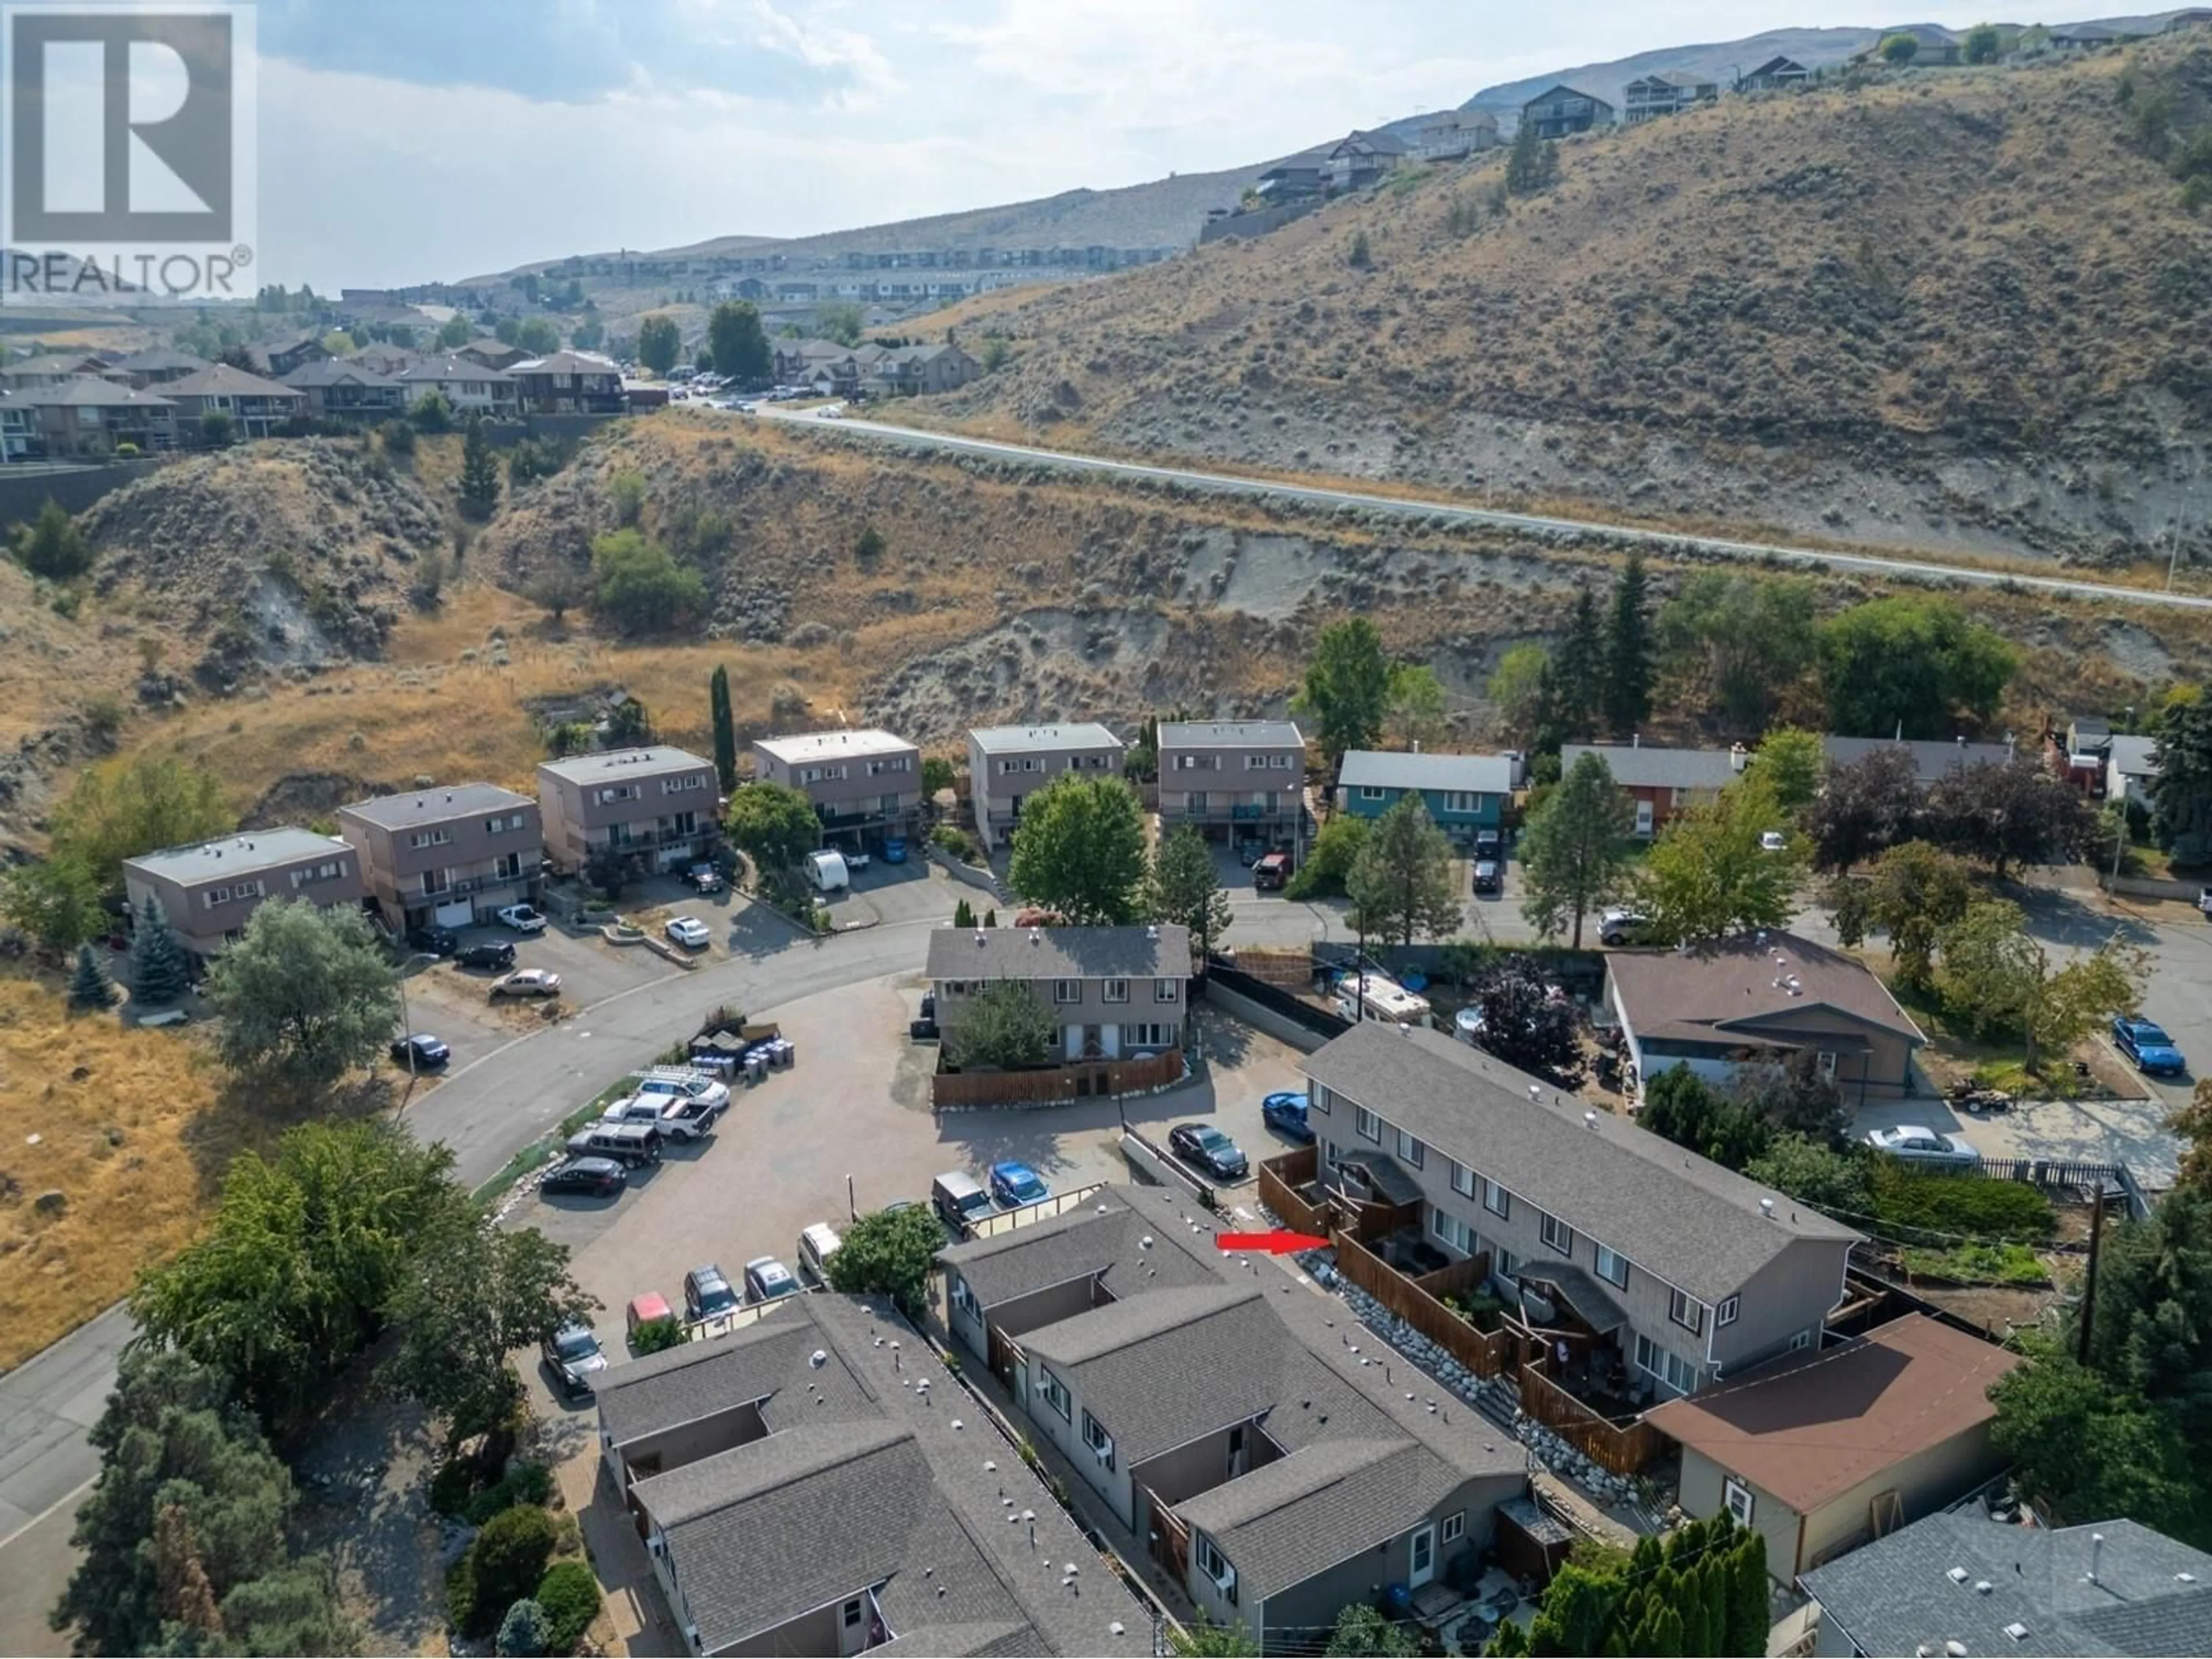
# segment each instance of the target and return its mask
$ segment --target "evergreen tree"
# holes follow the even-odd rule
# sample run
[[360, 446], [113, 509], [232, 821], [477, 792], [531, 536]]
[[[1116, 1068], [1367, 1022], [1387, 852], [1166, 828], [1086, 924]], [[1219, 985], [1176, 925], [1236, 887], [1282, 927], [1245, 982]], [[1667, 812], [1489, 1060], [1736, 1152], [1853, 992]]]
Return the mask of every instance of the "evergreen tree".
[[1765, 1537], [1758, 1530], [1746, 1529], [1729, 1555], [1727, 1610], [1720, 1652], [1730, 1655], [1763, 1655], [1765, 1650], [1769, 1629], [1769, 1600]]
[[142, 908], [131, 951], [130, 970], [132, 995], [139, 1002], [155, 1005], [171, 1002], [182, 994], [188, 982], [189, 970], [185, 953], [156, 902], [149, 895]]
[[1606, 702], [1606, 653], [1595, 592], [1586, 586], [1578, 590], [1565, 641], [1553, 659], [1552, 714], [1564, 738], [1581, 740], [1595, 735], [1597, 718]]
[[1607, 723], [1616, 738], [1631, 735], [1650, 717], [1652, 672], [1652, 647], [1647, 577], [1641, 554], [1632, 553], [1615, 582], [1605, 649], [1603, 708]]
[[720, 789], [726, 796], [734, 793], [737, 781], [737, 749], [727, 667], [717, 665], [710, 678], [710, 701], [714, 760]]
[[69, 991], [69, 1005], [74, 1010], [84, 1012], [112, 1007], [118, 994], [89, 941], [78, 945], [75, 969]]
[[481, 418], [471, 420], [465, 431], [459, 480], [459, 491], [464, 511], [474, 518], [488, 518], [497, 503], [500, 489], [499, 474]]
[[1449, 842], [1430, 817], [1420, 793], [1409, 791], [1376, 822], [1346, 878], [1346, 889], [1364, 927], [1401, 945], [1410, 945], [1418, 933], [1442, 939], [1457, 932], [1465, 913], [1454, 873]]

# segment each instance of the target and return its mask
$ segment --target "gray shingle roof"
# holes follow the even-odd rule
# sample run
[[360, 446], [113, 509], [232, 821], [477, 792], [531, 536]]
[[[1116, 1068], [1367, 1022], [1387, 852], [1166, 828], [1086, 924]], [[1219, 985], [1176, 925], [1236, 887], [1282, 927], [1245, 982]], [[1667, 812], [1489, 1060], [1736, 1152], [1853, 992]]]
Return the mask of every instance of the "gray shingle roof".
[[178, 398], [201, 397], [254, 397], [295, 400], [302, 394], [289, 385], [244, 371], [228, 364], [217, 363], [162, 385], [163, 395]]
[[1107, 727], [1096, 722], [998, 726], [971, 729], [969, 735], [981, 753], [995, 756], [1054, 752], [1073, 749], [1121, 748], [1121, 742]]
[[340, 810], [341, 817], [349, 816], [389, 829], [398, 829], [493, 812], [537, 807], [536, 799], [487, 782], [474, 782], [439, 788], [386, 795], [352, 803]]
[[1562, 775], [1571, 769], [1583, 754], [1594, 753], [1605, 761], [1617, 784], [1623, 787], [1664, 787], [1717, 790], [1727, 787], [1738, 775], [1730, 750], [1611, 744], [1566, 744], [1561, 750]]
[[71, 407], [138, 408], [150, 410], [174, 410], [176, 406], [167, 397], [149, 390], [137, 389], [96, 376], [81, 375], [63, 381], [16, 388], [17, 395], [28, 403]]
[[[1626, 1024], [1638, 1038], [1726, 1042], [1733, 1034], [1771, 1035], [1783, 1041], [1809, 1039], [1816, 1031], [1848, 1033], [1861, 1024], [1893, 1034], [1917, 1048], [1925, 1037], [1875, 975], [1856, 958], [1778, 930], [1707, 943], [1692, 951], [1622, 952], [1607, 959], [1613, 994]], [[1786, 1016], [1789, 1024], [1765, 1024]]]
[[299, 367], [281, 377], [283, 384], [299, 390], [351, 383], [374, 388], [398, 386], [399, 381], [364, 363], [348, 358], [319, 359]]
[[2123, 776], [2145, 778], [2156, 776], [2159, 769], [2155, 758], [2156, 739], [2149, 737], [2116, 735], [2110, 739], [2109, 764]]
[[[1020, 981], [1115, 978], [1188, 978], [1193, 970], [1188, 930], [1176, 924], [1156, 926], [969, 929], [941, 928], [931, 933], [926, 973], [933, 981]], [[1130, 1007], [1152, 1006], [1148, 992]]]
[[[1438, 1033], [1367, 1023], [1354, 1027], [1309, 1057], [1304, 1068], [1312, 1079], [1382, 1117], [1709, 1304], [1732, 1293], [1784, 1250], [1802, 1240], [1847, 1243], [1860, 1235], [1606, 1111], [1595, 1111], [1594, 1127], [1585, 1121], [1586, 1103]], [[1759, 1208], [1762, 1196], [1778, 1199], [1771, 1218]]]
[[[637, 1482], [638, 1501], [665, 1530], [672, 1566], [708, 1652], [876, 1586], [877, 1603], [903, 1653], [1139, 1655], [1149, 1651], [1150, 1621], [1004, 1438], [971, 1407], [924, 1343], [884, 1303], [823, 1294], [793, 1298], [762, 1324], [609, 1370], [599, 1388], [603, 1428], [623, 1419], [622, 1442], [740, 1403], [778, 1373], [793, 1382], [766, 1436]], [[1035, 1529], [1006, 1524], [1006, 1498], [1036, 1513]], [[1076, 1585], [1040, 1570], [1039, 1560], [1081, 1565]], [[831, 1404], [813, 1405], [809, 1385], [830, 1395]]]
[[2008, 763], [2016, 757], [2015, 745], [2003, 744], [1952, 742], [1841, 737], [1830, 735], [1821, 738], [1823, 751], [1831, 764], [1847, 765], [1878, 751], [1900, 748], [1911, 755], [1920, 783], [1926, 785], [1953, 771], [1983, 763]]
[[[1190, 1234], [1155, 1206], [1140, 1208], [1121, 1189], [1102, 1194], [1096, 1202], [1034, 1225], [951, 1246], [939, 1253], [939, 1260], [957, 1268], [985, 1310], [1032, 1291], [1098, 1274], [1110, 1294], [1130, 1295], [1132, 1284], [1163, 1290], [1222, 1282], [1209, 1239], [1205, 1240], [1206, 1256], [1189, 1249]], [[1155, 1247], [1146, 1250], [1138, 1241], [1153, 1237]]]
[[507, 372], [451, 353], [424, 356], [399, 371], [396, 378], [407, 384], [461, 382], [487, 383], [495, 386], [514, 384], [514, 375]]
[[1285, 720], [1218, 720], [1212, 721], [1162, 722], [1158, 728], [1158, 745], [1161, 751], [1183, 749], [1304, 747], [1304, 737], [1295, 722]]
[[1345, 788], [1369, 787], [1408, 790], [1455, 791], [1504, 794], [1512, 792], [1513, 761], [1506, 756], [1350, 750], [1344, 756], [1339, 779]]
[[[2183, 1655], [2212, 1653], [2212, 1558], [2126, 1518], [2051, 1530], [1996, 1523], [1972, 1509], [1930, 1516], [1802, 1576], [1800, 1583], [1860, 1652], [1905, 1653], [1957, 1640], [1969, 1654], [2076, 1655]], [[1965, 1570], [1961, 1583], [1948, 1576], [1954, 1566]], [[2026, 1627], [2022, 1638], [2007, 1634], [2014, 1624]]]
[[193, 372], [215, 366], [210, 360], [172, 349], [156, 347], [125, 355], [108, 366], [112, 371], [130, 374], [158, 373], [171, 370]]

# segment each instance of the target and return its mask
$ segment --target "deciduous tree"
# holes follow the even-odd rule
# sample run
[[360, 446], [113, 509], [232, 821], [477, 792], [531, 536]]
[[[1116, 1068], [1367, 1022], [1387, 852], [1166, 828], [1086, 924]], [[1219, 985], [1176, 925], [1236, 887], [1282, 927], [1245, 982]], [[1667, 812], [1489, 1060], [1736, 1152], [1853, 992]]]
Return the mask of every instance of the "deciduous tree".
[[1197, 828], [1188, 824], [1176, 827], [1163, 839], [1154, 853], [1147, 881], [1145, 907], [1152, 920], [1182, 925], [1190, 931], [1194, 956], [1202, 963], [1209, 956], [1232, 921], [1231, 905], [1220, 881], [1211, 848]]
[[1572, 1000], [1556, 993], [1539, 963], [1524, 955], [1512, 955], [1496, 961], [1475, 975], [1468, 989], [1468, 1006], [1479, 1011], [1482, 1022], [1474, 1045], [1518, 1069], [1550, 1079], [1564, 1087], [1576, 1087], [1583, 1073], [1579, 1017]]
[[1137, 919], [1146, 872], [1143, 811], [1135, 793], [1120, 777], [1085, 778], [1069, 773], [1025, 799], [1009, 863], [1009, 883], [1026, 902], [1058, 912], [1075, 925], [1124, 925]]
[[1803, 815], [1817, 869], [1841, 872], [1915, 836], [1923, 802], [1911, 753], [1900, 746], [1883, 746], [1851, 762], [1829, 767], [1822, 789]]
[[1766, 726], [1786, 689], [1816, 668], [1818, 659], [1813, 589], [1804, 582], [1720, 569], [1692, 574], [1658, 612], [1655, 629], [1662, 669], [1682, 707], [1700, 712], [1716, 708], [1733, 731], [1753, 733]]
[[716, 372], [725, 376], [744, 380], [764, 380], [771, 371], [771, 352], [757, 307], [745, 301], [726, 301], [717, 305], [710, 315], [707, 330]]
[[1899, 979], [1909, 987], [1925, 990], [1931, 986], [1935, 951], [1941, 933], [1965, 915], [1975, 893], [1966, 866], [1956, 858], [1923, 842], [1908, 842], [1887, 849], [1864, 878], [1844, 878], [1831, 884], [1825, 896], [1840, 940], [1854, 948], [1871, 932], [1887, 935]]
[[1768, 848], [1763, 838], [1787, 821], [1765, 781], [1753, 772], [1741, 777], [1711, 804], [1692, 807], [1670, 818], [1648, 854], [1638, 887], [1655, 937], [1668, 943], [1711, 939], [1755, 928], [1782, 928], [1790, 920], [1804, 869], [1803, 842], [1792, 833], [1779, 849]]
[[2027, 932], [2021, 908], [2005, 901], [1972, 903], [1960, 920], [1940, 933], [1934, 986], [1948, 1011], [1977, 1036], [2014, 1032], [2025, 1041], [2027, 1066], [2037, 1070], [2045, 1052], [2063, 1053], [2101, 1023], [2136, 1006], [2148, 964], [2143, 951], [2113, 942], [2053, 969], [2048, 951]]
[[101, 930], [105, 919], [100, 885], [74, 858], [50, 856], [47, 860], [16, 865], [0, 872], [0, 916], [33, 938], [49, 955], [58, 958]]
[[645, 318], [640, 325], [635, 345], [638, 362], [655, 376], [665, 376], [675, 365], [682, 349], [681, 333], [673, 318], [657, 313]]
[[51, 817], [49, 859], [78, 865], [109, 897], [123, 894], [123, 860], [156, 850], [212, 839], [235, 829], [237, 817], [225, 806], [221, 782], [211, 770], [167, 754], [150, 752], [105, 763], [82, 773], [69, 795]]
[[1422, 664], [1402, 663], [1393, 665], [1389, 672], [1389, 693], [1384, 726], [1390, 741], [1401, 747], [1410, 748], [1434, 741], [1443, 727], [1447, 707], [1444, 691], [1432, 668]]
[[91, 568], [92, 548], [71, 515], [49, 497], [31, 525], [17, 530], [14, 547], [15, 556], [31, 574], [58, 582], [71, 581]]
[[1864, 1158], [1794, 1133], [1777, 1136], [1762, 1152], [1749, 1160], [1743, 1171], [1750, 1179], [1823, 1210], [1850, 1217], [1866, 1217], [1873, 1212]]
[[959, 1067], [1011, 1069], [1042, 1063], [1049, 1056], [1057, 1031], [1052, 1012], [1023, 980], [994, 980], [967, 995], [957, 1012], [946, 1006], [939, 1010], [944, 1029], [942, 1039], [948, 1060]]
[[1571, 947], [1580, 950], [1583, 920], [1626, 890], [1629, 858], [1629, 836], [1634, 823], [1634, 803], [1617, 787], [1604, 757], [1594, 752], [1583, 755], [1529, 817], [1520, 842], [1523, 871], [1523, 915], [1547, 939], [1570, 930]]
[[2099, 817], [2086, 795], [2027, 757], [2008, 763], [1983, 762], [1954, 770], [1938, 780], [1929, 791], [1925, 814], [1930, 837], [1954, 851], [1988, 865], [2000, 881], [2013, 864], [2066, 862], [2084, 854], [2098, 841]]
[[1466, 915], [1455, 877], [1449, 841], [1431, 819], [1420, 794], [1408, 792], [1376, 822], [1348, 876], [1346, 889], [1365, 927], [1409, 946], [1417, 936], [1447, 937], [1458, 931]]
[[1317, 723], [1316, 738], [1333, 771], [1347, 750], [1373, 747], [1379, 738], [1389, 704], [1390, 668], [1374, 624], [1364, 617], [1354, 617], [1324, 628], [1318, 638], [1293, 707], [1297, 713], [1311, 715]]
[[1772, 1128], [1754, 1108], [1705, 1082], [1680, 1063], [1644, 1080], [1643, 1108], [1638, 1120], [1642, 1127], [1727, 1168], [1740, 1170], [1768, 1150], [1773, 1139]]
[[821, 842], [821, 821], [810, 799], [799, 790], [775, 782], [755, 781], [735, 791], [731, 797], [725, 826], [731, 842], [751, 860], [763, 877], [796, 869]]
[[1795, 817], [1802, 813], [1819, 796], [1826, 765], [1825, 756], [1819, 735], [1797, 727], [1782, 726], [1768, 731], [1759, 744], [1754, 760], [1783, 811]]
[[1370, 1602], [1356, 1602], [1341, 1609], [1322, 1654], [1328, 1659], [1413, 1659], [1423, 1650], [1404, 1626], [1389, 1619]]
[[216, 957], [204, 983], [209, 1003], [222, 1021], [216, 1040], [217, 1051], [234, 1070], [298, 1091], [320, 1090], [377, 1058], [398, 1022], [398, 977], [360, 911], [319, 908], [310, 902], [272, 897], [256, 907], [239, 938]]
[[1488, 684], [1489, 696], [1498, 708], [1508, 739], [1524, 750], [1534, 748], [1545, 723], [1550, 655], [1542, 645], [1529, 641], [1511, 647], [1502, 657]]
[[1901, 595], [1868, 602], [1830, 617], [1820, 629], [1820, 662], [1832, 732], [1849, 735], [1936, 739], [1952, 736], [1956, 720], [1988, 720], [2017, 667], [2017, 653], [1994, 631], [1972, 621], [1951, 601]]
[[888, 1294], [908, 1310], [917, 1312], [925, 1305], [927, 1281], [937, 1250], [943, 1247], [944, 1232], [931, 1210], [913, 1205], [904, 1209], [875, 1211], [859, 1218], [845, 1231], [837, 1250], [829, 1257], [826, 1271], [831, 1288], [846, 1294]]
[[1286, 897], [1297, 901], [1341, 896], [1370, 835], [1370, 821], [1341, 811], [1323, 823], [1311, 845], [1307, 848], [1304, 863], [1293, 872], [1285, 889]]
[[2084, 1524], [2121, 1515], [2201, 1547], [2208, 1542], [2206, 1494], [2197, 1462], [2176, 1425], [2135, 1392], [2080, 1365], [2064, 1346], [2028, 1339], [2030, 1360], [1997, 1380], [1989, 1392], [1996, 1412], [1991, 1425], [1991, 1443], [2012, 1464], [2014, 1482], [2048, 1505], [2057, 1525]]
[[677, 562], [662, 545], [647, 542], [636, 529], [620, 529], [595, 538], [592, 545], [595, 608], [620, 629], [632, 635], [665, 633], [683, 628], [706, 611], [708, 593], [699, 574]]
[[1730, 1081], [1729, 1092], [1735, 1098], [1763, 1119], [1778, 1134], [1802, 1137], [1820, 1146], [1840, 1144], [1850, 1118], [1836, 1083], [1820, 1072], [1819, 1055], [1812, 1048], [1800, 1048], [1778, 1062], [1741, 1066]]

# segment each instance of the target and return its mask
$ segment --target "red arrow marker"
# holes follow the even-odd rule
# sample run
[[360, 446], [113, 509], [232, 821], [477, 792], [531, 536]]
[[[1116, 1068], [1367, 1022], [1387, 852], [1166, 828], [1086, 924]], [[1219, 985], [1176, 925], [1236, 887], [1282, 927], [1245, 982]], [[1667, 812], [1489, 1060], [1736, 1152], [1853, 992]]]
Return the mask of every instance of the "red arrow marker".
[[1328, 1247], [1329, 1241], [1326, 1238], [1284, 1231], [1279, 1231], [1240, 1234], [1226, 1233], [1217, 1235], [1216, 1243], [1223, 1251], [1253, 1251], [1275, 1255], [1300, 1252]]

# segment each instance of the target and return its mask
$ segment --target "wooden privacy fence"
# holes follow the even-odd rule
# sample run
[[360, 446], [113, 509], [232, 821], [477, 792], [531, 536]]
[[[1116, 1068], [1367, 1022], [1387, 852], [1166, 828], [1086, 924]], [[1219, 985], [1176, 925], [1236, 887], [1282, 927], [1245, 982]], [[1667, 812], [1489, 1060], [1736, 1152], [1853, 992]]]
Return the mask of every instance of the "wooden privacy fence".
[[1010, 1072], [939, 1072], [932, 1078], [932, 1104], [937, 1109], [1066, 1103], [1081, 1099], [1103, 1098], [1162, 1088], [1182, 1079], [1185, 1071], [1182, 1052], [1176, 1048], [1144, 1059], [1074, 1062], [1065, 1066]]
[[1626, 1425], [1614, 1424], [1574, 1397], [1545, 1374], [1544, 1360], [1532, 1358], [1519, 1370], [1519, 1390], [1522, 1409], [1539, 1422], [1558, 1432], [1592, 1462], [1611, 1473], [1625, 1476], [1637, 1474], [1661, 1455], [1666, 1438], [1640, 1418]]
[[1486, 1279], [1490, 1265], [1486, 1255], [1460, 1262], [1417, 1281], [1402, 1275], [1349, 1234], [1340, 1230], [1334, 1235], [1337, 1271], [1422, 1335], [1438, 1345], [1475, 1375], [1485, 1377], [1496, 1376], [1510, 1367], [1515, 1345], [1507, 1333], [1484, 1333], [1449, 1308], [1425, 1284], [1462, 1277], [1466, 1283], [1445, 1283], [1438, 1287], [1449, 1291]]
[[1330, 1231], [1330, 1210], [1326, 1202], [1314, 1203], [1304, 1198], [1297, 1189], [1313, 1181], [1318, 1171], [1317, 1149], [1308, 1147], [1263, 1160], [1259, 1167], [1258, 1194], [1261, 1203], [1288, 1229], [1318, 1237], [1328, 1237]]

